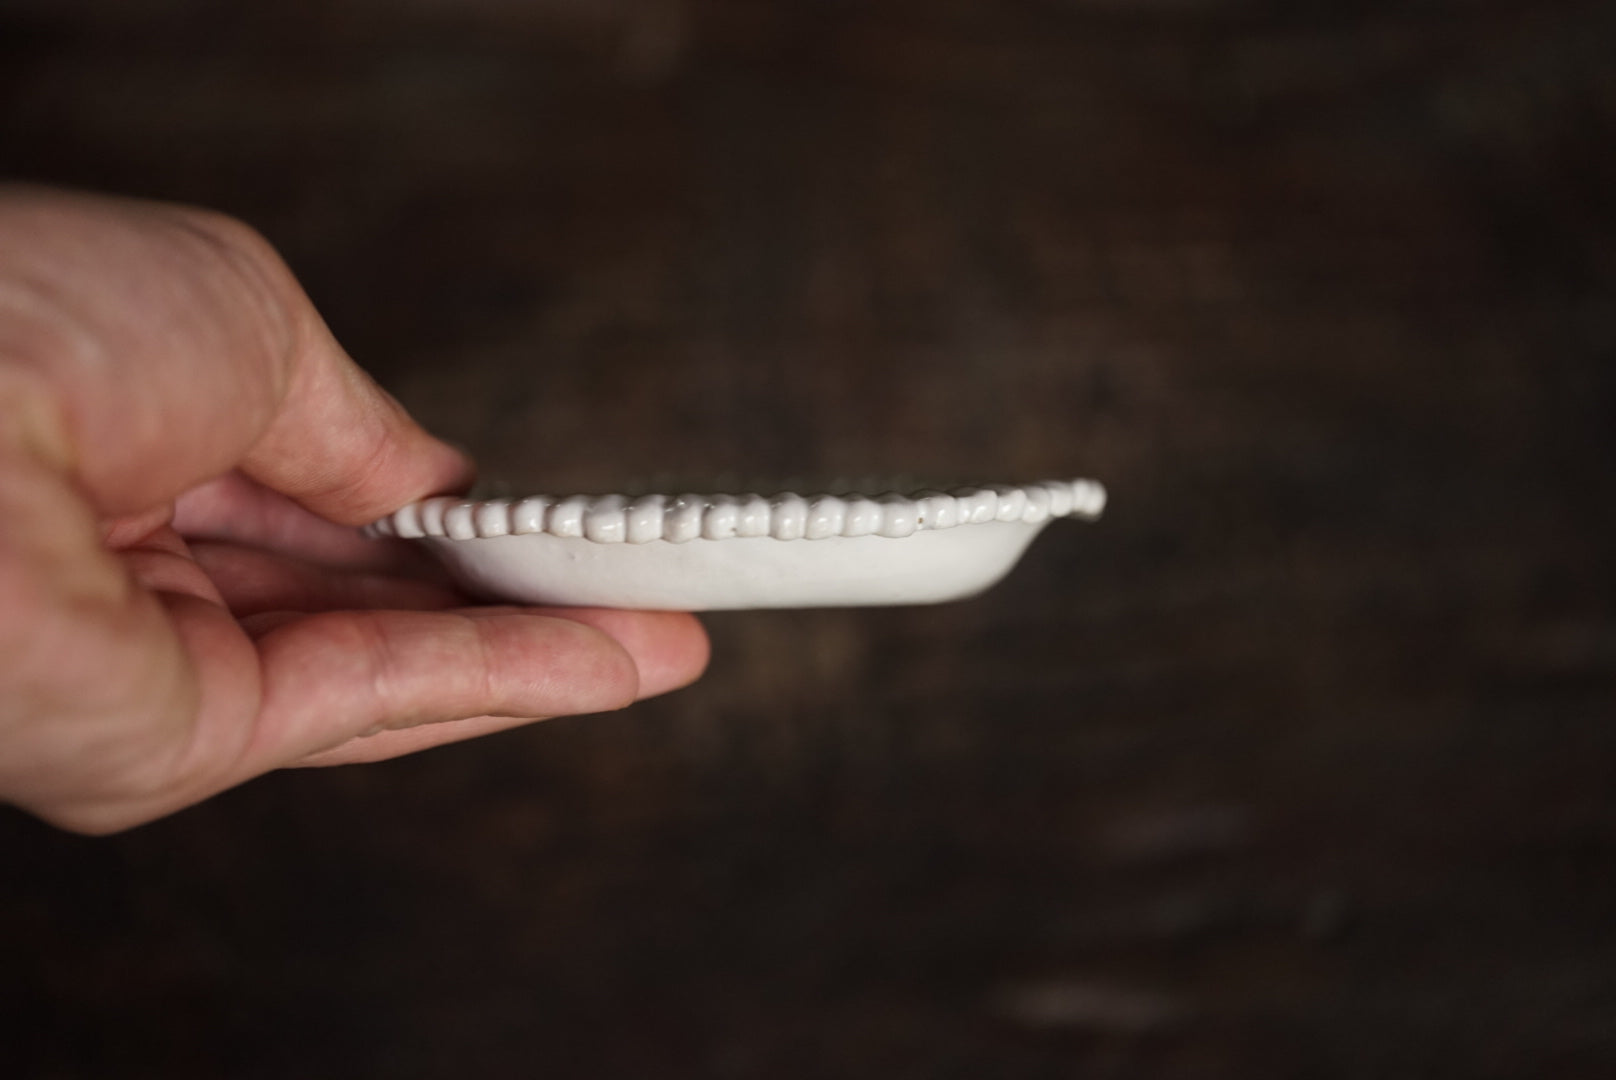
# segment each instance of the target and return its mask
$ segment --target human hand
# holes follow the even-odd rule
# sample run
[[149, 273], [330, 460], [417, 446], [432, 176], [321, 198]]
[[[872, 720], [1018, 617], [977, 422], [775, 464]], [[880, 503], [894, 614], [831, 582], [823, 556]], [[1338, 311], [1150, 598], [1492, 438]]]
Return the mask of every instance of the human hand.
[[106, 833], [154, 819], [277, 767], [375, 761], [550, 716], [607, 710], [692, 682], [707, 662], [707, 638], [690, 615], [473, 606], [393, 542], [364, 540], [352, 528], [416, 498], [464, 486], [469, 463], [422, 430], [344, 355], [278, 256], [247, 226], [201, 210], [20, 187], [0, 189], [0, 798], [77, 832]]

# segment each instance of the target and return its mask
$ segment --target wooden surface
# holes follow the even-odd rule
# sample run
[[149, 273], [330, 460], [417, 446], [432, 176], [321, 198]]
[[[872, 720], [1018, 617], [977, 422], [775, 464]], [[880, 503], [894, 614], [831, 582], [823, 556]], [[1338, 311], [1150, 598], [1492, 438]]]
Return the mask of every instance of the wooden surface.
[[352, 352], [419, 415], [517, 486], [596, 489], [658, 476], [1098, 475], [1114, 494], [1103, 524], [1051, 528], [1010, 581], [981, 600], [937, 609], [713, 615], [714, 668], [698, 688], [612, 716], [564, 721], [383, 766], [280, 774], [134, 834], [90, 842], [0, 814], [0, 1020], [8, 1075], [218, 1077], [1607, 1077], [1616, 1066], [1616, 116], [1616, 13], [1600, 3], [889, 2], [80, 2], [0, 1], [0, 164], [12, 175], [205, 203], [246, 217], [281, 247]]

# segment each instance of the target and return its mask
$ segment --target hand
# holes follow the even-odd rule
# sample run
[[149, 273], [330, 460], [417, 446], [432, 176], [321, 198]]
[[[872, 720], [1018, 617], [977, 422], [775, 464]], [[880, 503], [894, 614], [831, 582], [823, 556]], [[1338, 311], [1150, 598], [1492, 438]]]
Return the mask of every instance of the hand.
[[466, 460], [425, 433], [345, 356], [276, 254], [248, 227], [206, 211], [25, 188], [0, 188], [0, 797], [68, 829], [99, 834], [146, 822], [277, 767], [377, 760], [551, 716], [607, 710], [692, 682], [707, 662], [706, 636], [690, 615], [468, 606], [396, 542], [362, 540], [352, 528], [421, 496], [463, 488], [471, 476]]

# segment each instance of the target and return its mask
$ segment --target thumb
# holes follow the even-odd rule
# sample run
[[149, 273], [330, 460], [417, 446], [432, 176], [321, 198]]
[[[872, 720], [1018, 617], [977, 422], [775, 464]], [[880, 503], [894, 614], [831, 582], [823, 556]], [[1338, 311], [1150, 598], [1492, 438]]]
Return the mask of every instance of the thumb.
[[347, 357], [322, 324], [311, 329], [308, 343], [298, 357], [287, 392], [267, 429], [247, 452], [241, 468], [254, 479], [293, 498], [311, 510], [341, 524], [364, 524], [424, 495], [464, 489], [472, 480], [472, 465], [463, 454], [427, 434], [406, 412]]
[[270, 243], [240, 222], [191, 208], [0, 184], [0, 375], [5, 421], [35, 433], [101, 517], [146, 512], [235, 467], [343, 523], [365, 522], [420, 496], [454, 489], [470, 480], [470, 466], [460, 454], [427, 435], [346, 356]]

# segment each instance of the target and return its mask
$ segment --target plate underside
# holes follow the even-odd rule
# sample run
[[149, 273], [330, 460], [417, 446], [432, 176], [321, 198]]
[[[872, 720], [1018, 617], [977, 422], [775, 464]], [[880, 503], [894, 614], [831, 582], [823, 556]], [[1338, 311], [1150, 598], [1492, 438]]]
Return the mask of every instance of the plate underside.
[[904, 538], [870, 536], [781, 541], [766, 537], [611, 545], [541, 533], [469, 540], [426, 539], [463, 584], [478, 594], [521, 603], [687, 611], [734, 609], [922, 604], [959, 599], [989, 588], [1008, 572], [1045, 523], [991, 522], [945, 530], [917, 532]]

